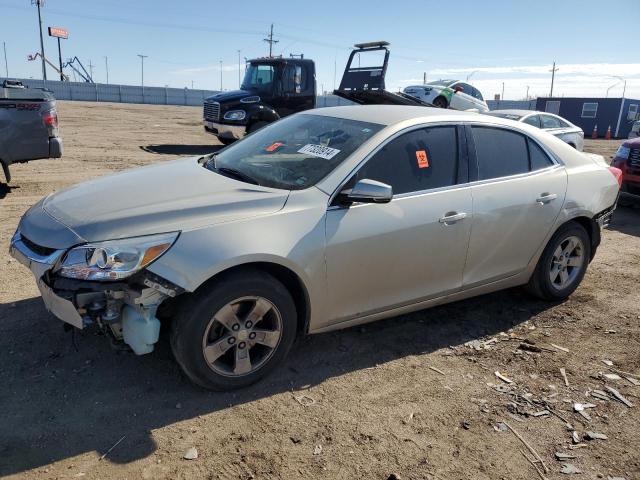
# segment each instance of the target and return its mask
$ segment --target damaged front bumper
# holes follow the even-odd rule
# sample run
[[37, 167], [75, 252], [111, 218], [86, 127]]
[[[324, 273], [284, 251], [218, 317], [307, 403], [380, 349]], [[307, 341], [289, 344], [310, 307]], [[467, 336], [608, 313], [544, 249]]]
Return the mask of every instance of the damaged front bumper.
[[108, 328], [116, 339], [124, 341], [138, 355], [150, 353], [159, 337], [160, 322], [156, 316], [158, 307], [167, 299], [182, 293], [182, 289], [147, 271], [142, 271], [123, 281], [110, 282], [83, 281], [64, 278], [55, 275], [55, 270], [65, 253], [66, 249], [52, 249], [36, 245], [18, 231], [11, 240], [10, 253], [15, 259], [30, 269], [34, 276], [47, 310], [61, 320], [79, 329], [92, 325], [97, 325], [102, 328]]

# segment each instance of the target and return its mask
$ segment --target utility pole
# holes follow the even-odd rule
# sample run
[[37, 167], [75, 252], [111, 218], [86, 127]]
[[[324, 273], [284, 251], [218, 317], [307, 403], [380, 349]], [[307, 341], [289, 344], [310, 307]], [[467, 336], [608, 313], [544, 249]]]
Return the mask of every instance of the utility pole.
[[108, 57], [106, 56], [104, 56], [105, 63], [106, 75], [106, 83], [109, 84], [109, 78], [108, 61]]
[[4, 56], [5, 64], [6, 76], [8, 79], [9, 75], [8, 66], [7, 60], [6, 47], [6, 42], [3, 41]]
[[503, 81], [502, 84], [502, 89], [501, 100], [504, 100], [504, 93], [505, 85]]
[[237, 50], [238, 56], [238, 88], [241, 88], [241, 50]]
[[223, 83], [223, 62], [224, 61], [220, 60], [220, 91], [224, 90], [223, 89], [222, 87]]
[[137, 56], [141, 58], [141, 85], [144, 90], [144, 58], [146, 58], [149, 56], [147, 55], [137, 54]]
[[194, 82], [195, 81], [191, 80], [191, 88], [193, 91], [194, 87]]
[[426, 85], [427, 79], [427, 72], [423, 72], [423, 85]]
[[43, 80], [45, 81], [47, 80], [46, 71], [45, 57], [43, 37], [42, 31], [41, 8], [44, 4], [44, 0], [32, 0], [32, 4], [36, 3], [38, 14], [39, 30], [41, 49], [42, 72]]
[[530, 86], [527, 85], [526, 88], [526, 99], [528, 102], [529, 98], [529, 90]]
[[552, 74], [551, 84], [550, 97], [553, 97], [554, 81], [555, 76], [555, 72], [559, 70], [559, 68], [556, 68], [556, 64], [554, 60], [552, 69], [550, 71]]
[[271, 24], [269, 37], [262, 40], [268, 43], [269, 43], [269, 57], [272, 57], [273, 44], [277, 43], [280, 41], [278, 40], [274, 40], [273, 37], [273, 24]]
[[[90, 59], [88, 64], [90, 72], [90, 76], [93, 82], [93, 65]], [[95, 84], [95, 81], [94, 82]]]

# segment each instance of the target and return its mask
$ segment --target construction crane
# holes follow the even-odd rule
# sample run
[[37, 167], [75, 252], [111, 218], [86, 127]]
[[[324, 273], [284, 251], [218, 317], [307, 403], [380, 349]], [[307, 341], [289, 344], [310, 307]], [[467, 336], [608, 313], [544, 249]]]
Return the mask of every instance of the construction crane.
[[[85, 82], [90, 83], [94, 83], [94, 82], [91, 76], [87, 71], [78, 57], [74, 56], [73, 58], [66, 60], [68, 61], [64, 64], [62, 68], [69, 67], [81, 77]], [[77, 63], [82, 71], [79, 70], [73, 63]]]
[[38, 59], [38, 57], [39, 57], [43, 58], [45, 62], [59, 74], [63, 77], [65, 81], [69, 81], [69, 77], [59, 70], [56, 66], [56, 65], [51, 62], [46, 58], [42, 56], [40, 52], [38, 52], [33, 55], [28, 55], [28, 61], [34, 61]]

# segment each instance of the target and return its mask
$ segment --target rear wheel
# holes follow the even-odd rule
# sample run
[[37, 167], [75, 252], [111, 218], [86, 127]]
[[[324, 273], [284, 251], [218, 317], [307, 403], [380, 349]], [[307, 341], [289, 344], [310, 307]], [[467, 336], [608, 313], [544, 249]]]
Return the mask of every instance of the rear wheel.
[[434, 100], [433, 105], [439, 108], [445, 108], [445, 110], [448, 106], [447, 102], [445, 98], [440, 96], [441, 97], [438, 97]]
[[580, 284], [586, 272], [591, 253], [590, 239], [585, 229], [579, 223], [569, 222], [561, 227], [552, 237], [546, 247], [527, 286], [528, 290], [537, 297], [548, 300], [562, 300], [568, 297]]
[[175, 319], [171, 336], [171, 343], [175, 358], [190, 379], [204, 388], [215, 390], [227, 390], [244, 387], [260, 380], [270, 372], [286, 357], [295, 337], [297, 323], [295, 306], [292, 297], [283, 285], [273, 277], [265, 273], [245, 273], [233, 274], [225, 277], [205, 291], [200, 292], [187, 302], [180, 316]]

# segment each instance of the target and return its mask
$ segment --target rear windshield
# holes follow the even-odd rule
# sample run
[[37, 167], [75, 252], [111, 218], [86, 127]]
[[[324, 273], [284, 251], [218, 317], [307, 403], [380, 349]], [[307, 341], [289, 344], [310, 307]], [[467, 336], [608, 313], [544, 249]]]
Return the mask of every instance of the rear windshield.
[[321, 115], [299, 114], [285, 118], [263, 128], [219, 152], [206, 163], [206, 168], [219, 173], [229, 175], [241, 180], [269, 187], [291, 190], [304, 189], [314, 185], [330, 173], [352, 153], [373, 135], [382, 129], [383, 125]]
[[518, 120], [523, 117], [522, 116], [517, 114], [507, 113], [492, 112], [488, 112], [485, 114], [497, 117], [502, 118], [513, 120]]

